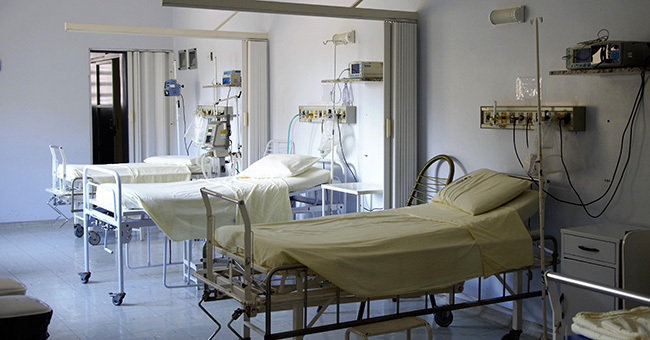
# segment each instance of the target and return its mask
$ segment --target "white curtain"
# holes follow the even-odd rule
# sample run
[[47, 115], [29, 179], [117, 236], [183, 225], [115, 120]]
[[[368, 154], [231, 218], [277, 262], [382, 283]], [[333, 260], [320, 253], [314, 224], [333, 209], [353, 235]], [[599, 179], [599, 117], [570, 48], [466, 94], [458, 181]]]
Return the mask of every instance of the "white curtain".
[[263, 157], [269, 137], [269, 72], [268, 49], [268, 41], [264, 40], [256, 41], [243, 41], [243, 55], [244, 65], [242, 72], [244, 80], [243, 103], [243, 112], [246, 117], [244, 121], [243, 138], [242, 142], [243, 146], [243, 150], [242, 169], [247, 168], [250, 164]]
[[384, 81], [384, 105], [387, 135], [384, 145], [385, 154], [384, 163], [384, 208], [396, 208], [404, 206], [417, 176], [418, 171], [417, 164], [417, 29], [417, 23], [385, 22]]
[[176, 121], [174, 105], [179, 97], [164, 97], [164, 82], [172, 77], [172, 69], [170, 53], [165, 51], [132, 51], [127, 53], [128, 93], [130, 162], [139, 162], [150, 156], [176, 154]]

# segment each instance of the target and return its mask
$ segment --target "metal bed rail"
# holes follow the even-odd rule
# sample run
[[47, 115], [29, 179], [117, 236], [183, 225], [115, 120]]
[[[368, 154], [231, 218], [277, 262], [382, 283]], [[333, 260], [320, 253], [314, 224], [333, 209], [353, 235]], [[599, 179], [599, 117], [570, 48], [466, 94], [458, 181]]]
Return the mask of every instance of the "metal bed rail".
[[[445, 305], [436, 305], [433, 295], [441, 292], [422, 292], [424, 299], [424, 306], [409, 310], [400, 309], [400, 299], [413, 297], [385, 297], [373, 299], [363, 299], [341, 290], [323, 278], [316, 275], [303, 265], [294, 265], [271, 269], [255, 266], [252, 248], [254, 237], [244, 202], [207, 189], [202, 187], [201, 192], [206, 209], [207, 220], [204, 268], [193, 273], [196, 278], [205, 285], [204, 294], [198, 305], [218, 327], [210, 339], [217, 335], [222, 325], [201, 305], [205, 302], [227, 298], [233, 298], [241, 304], [228, 324], [228, 328], [240, 339], [249, 339], [251, 329], [263, 335], [265, 339], [280, 339], [301, 336], [412, 316], [434, 314], [437, 323], [447, 326], [451, 323], [451, 311], [461, 309], [513, 301], [513, 331], [503, 339], [518, 339], [522, 329], [521, 304], [522, 299], [541, 296], [541, 290], [532, 290], [530, 283], [533, 278], [532, 271], [533, 267], [524, 268], [501, 274], [500, 282], [505, 286], [500, 295], [482, 296], [479, 277], [478, 296], [475, 300], [457, 303], [451, 298], [450, 303]], [[214, 222], [210, 200], [211, 196], [225, 200], [238, 206], [244, 223], [244, 255], [239, 256], [215, 247], [213, 242]], [[396, 310], [393, 314], [379, 315], [371, 315], [368, 307], [365, 318], [361, 311], [356, 318], [344, 320], [341, 310], [341, 304], [354, 303], [369, 304], [372, 300], [391, 299], [396, 302]], [[273, 330], [272, 312], [280, 310], [293, 310], [293, 330]], [[335, 308], [335, 321], [315, 323], [331, 305]], [[227, 265], [214, 266], [215, 249], [229, 258]], [[555, 268], [558, 256], [557, 242], [550, 236], [546, 236], [546, 240], [552, 240], [554, 246], [549, 262]], [[232, 328], [232, 323], [243, 315], [244, 328], [242, 336]], [[265, 312], [264, 326], [260, 327], [250, 321], [260, 312]], [[463, 290], [451, 287], [447, 292], [452, 296]], [[524, 291], [522, 275], [526, 271], [528, 283]], [[509, 281], [505, 275], [511, 275]], [[540, 241], [538, 236], [534, 242]]]
[[[163, 284], [169, 288], [196, 286], [190, 282], [191, 276], [188, 270], [183, 269], [184, 285], [168, 285], [167, 280], [167, 265], [174, 265], [178, 264], [187, 265], [187, 260], [185, 256], [181, 262], [172, 262], [171, 259], [167, 262], [168, 251], [165, 236], [165, 250], [162, 263], [158, 264], [151, 264], [149, 254], [145, 265], [135, 267], [130, 265], [128, 258], [128, 243], [131, 239], [131, 232], [133, 228], [148, 228], [156, 226], [143, 209], [124, 210], [122, 198], [122, 181], [117, 171], [103, 168], [98, 166], [89, 165], [84, 167], [83, 176], [83, 203], [84, 271], [78, 273], [83, 284], [87, 283], [91, 277], [89, 239], [93, 233], [90, 228], [96, 226], [103, 227], [107, 236], [109, 229], [114, 231], [116, 236], [115, 248], [117, 267], [118, 291], [109, 293], [112, 299], [113, 304], [117, 306], [121, 305], [126, 294], [124, 287], [124, 269], [125, 261], [129, 268], [134, 269], [156, 267], [163, 267]], [[112, 202], [107, 206], [100, 207], [96, 205], [97, 202], [93, 199], [100, 184], [93, 182], [88, 173], [90, 171], [102, 173], [112, 176], [116, 189], [112, 191]], [[108, 248], [106, 236], [103, 249], [112, 254], [113, 250]], [[183, 252], [184, 256], [192, 250], [185, 248]], [[150, 242], [147, 238], [148, 253], [150, 251]]]
[[568, 285], [576, 287], [622, 299], [635, 301], [645, 305], [650, 305], [650, 296], [636, 293], [613, 287], [605, 286], [591, 281], [579, 279], [568, 275], [562, 274], [549, 270], [544, 273], [545, 283], [548, 289], [553, 317], [553, 338], [554, 340], [561, 336], [563, 327], [562, 318], [563, 313], [560, 299], [560, 295], [557, 284]]
[[[75, 235], [81, 238], [82, 226], [76, 222], [82, 219], [77, 213], [83, 212], [79, 201], [75, 202], [75, 198], [79, 198], [81, 195], [80, 191], [79, 193], [81, 178], [77, 178], [70, 182], [67, 179], [67, 159], [63, 147], [56, 145], [49, 145], [52, 166], [51, 173], [51, 186], [45, 190], [52, 195], [46, 203], [51, 208], [58, 214], [55, 220], [51, 221], [53, 226], [59, 219], [64, 219], [60, 226], [65, 225], [72, 217], [74, 220]], [[68, 217], [58, 206], [71, 205], [71, 217]], [[61, 173], [59, 170], [59, 165], [61, 165]]]

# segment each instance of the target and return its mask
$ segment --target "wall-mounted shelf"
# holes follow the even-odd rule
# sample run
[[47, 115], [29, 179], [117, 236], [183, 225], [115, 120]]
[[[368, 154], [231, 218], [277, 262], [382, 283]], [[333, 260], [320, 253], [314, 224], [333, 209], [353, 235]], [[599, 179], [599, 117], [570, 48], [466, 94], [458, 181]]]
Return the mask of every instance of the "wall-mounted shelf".
[[383, 82], [383, 77], [379, 77], [381, 78], [347, 78], [331, 79], [321, 80], [321, 83], [326, 83], [347, 82]]
[[550, 71], [549, 74], [552, 75], [574, 75], [611, 74], [622, 74], [639, 73], [643, 71], [650, 71], [650, 67], [626, 67], [624, 68], [611, 68], [589, 69], [582, 69], [566, 70]]
[[206, 88], [212, 88], [229, 87], [241, 87], [241, 85], [230, 85], [216, 84], [213, 84], [209, 85], [205, 85], [201, 87]]

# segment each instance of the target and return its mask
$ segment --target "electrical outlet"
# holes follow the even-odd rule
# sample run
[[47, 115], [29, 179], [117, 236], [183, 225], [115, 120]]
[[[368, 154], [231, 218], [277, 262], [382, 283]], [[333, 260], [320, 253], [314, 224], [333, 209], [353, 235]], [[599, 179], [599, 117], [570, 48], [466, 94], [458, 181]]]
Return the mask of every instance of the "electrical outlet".
[[307, 122], [320, 123], [329, 118], [338, 118], [338, 121], [343, 124], [351, 124], [356, 123], [356, 106], [338, 106], [334, 108], [332, 106], [320, 105], [312, 105], [308, 106], [299, 106], [299, 122]]
[[[487, 129], [534, 129], [537, 121], [537, 106], [497, 106], [495, 114], [494, 111], [494, 106], [480, 106], [480, 127]], [[546, 120], [550, 119], [556, 121], [562, 120], [564, 129], [571, 131], [585, 131], [585, 107], [551, 106], [541, 107], [542, 119]]]
[[233, 107], [229, 106], [225, 106], [203, 105], [197, 105], [197, 110], [194, 112], [204, 117], [222, 117], [227, 115], [232, 116], [233, 114]]

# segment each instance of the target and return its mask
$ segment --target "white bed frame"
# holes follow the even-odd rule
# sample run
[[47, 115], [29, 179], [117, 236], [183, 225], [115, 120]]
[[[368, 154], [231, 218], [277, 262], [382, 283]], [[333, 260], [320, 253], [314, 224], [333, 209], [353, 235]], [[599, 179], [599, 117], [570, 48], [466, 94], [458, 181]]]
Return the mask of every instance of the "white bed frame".
[[[91, 226], [99, 226], [114, 230], [116, 235], [117, 277], [118, 275], [118, 292], [113, 292], [109, 293], [112, 299], [113, 305], [121, 305], [126, 294], [124, 288], [124, 245], [130, 241], [131, 237], [131, 232], [133, 228], [148, 228], [156, 225], [153, 222], [142, 209], [133, 209], [127, 210], [123, 209], [121, 189], [121, 179], [119, 175], [116, 171], [110, 170], [95, 166], [85, 166], [83, 173], [83, 216], [84, 260], [84, 271], [79, 273], [81, 282], [85, 284], [89, 281], [91, 275], [90, 266], [89, 249], [90, 245], [89, 238]], [[113, 199], [113, 207], [107, 207], [103, 210], [99, 207], [95, 206], [92, 199], [99, 184], [93, 182], [88, 175], [89, 170], [101, 172], [113, 176], [114, 182], [118, 188], [118, 192], [114, 192]]]
[[[58, 214], [55, 220], [51, 221], [53, 226], [59, 219], [64, 219], [60, 226], [65, 225], [72, 217], [74, 224], [74, 232], [76, 237], [81, 237], [83, 233], [83, 209], [82, 205], [83, 193], [83, 186], [82, 182], [83, 178], [79, 177], [71, 181], [67, 180], [67, 159], [63, 147], [55, 145], [49, 145], [52, 166], [51, 175], [51, 187], [45, 189], [51, 195], [46, 204]], [[203, 178], [204, 176], [214, 174], [213, 170], [204, 173], [192, 173], [191, 178], [194, 179]], [[69, 205], [71, 216], [66, 215], [59, 207]], [[59, 173], [59, 165], [62, 165], [62, 173]]]
[[[425, 301], [424, 307], [416, 310], [400, 310], [400, 296], [392, 297], [396, 303], [397, 313], [371, 316], [368, 307], [365, 313], [360, 309], [356, 319], [345, 320], [340, 312], [342, 304], [355, 303], [370, 304], [370, 300], [357, 297], [340, 289], [327, 280], [316, 275], [303, 265], [293, 265], [269, 269], [255, 265], [252, 253], [253, 234], [244, 201], [231, 198], [204, 188], [201, 191], [207, 213], [206, 244], [204, 248], [206, 259], [215, 259], [214, 250], [230, 260], [220, 266], [209, 260], [203, 261], [205, 267], [191, 274], [206, 286], [199, 306], [218, 326], [211, 338], [221, 330], [221, 324], [202, 306], [203, 302], [228, 298], [236, 300], [242, 306], [233, 313], [232, 319], [228, 324], [228, 328], [240, 338], [250, 338], [251, 330], [263, 335], [265, 339], [279, 339], [300, 336], [407, 317], [434, 313], [436, 322], [445, 327], [451, 323], [451, 311], [466, 308], [510, 301], [514, 301], [513, 322], [513, 331], [503, 339], [518, 339], [522, 328], [522, 299], [540, 296], [542, 291], [532, 291], [530, 285], [532, 278], [531, 267], [497, 275], [504, 287], [501, 296], [483, 297], [479, 280], [477, 299], [473, 301], [456, 303], [453, 298], [454, 294], [462, 292], [464, 286], [452, 286], [443, 290], [420, 292]], [[215, 246], [212, 240], [214, 223], [209, 196], [215, 196], [237, 205], [244, 220], [244, 256], [238, 256]], [[293, 330], [274, 330], [272, 318], [274, 311], [289, 310], [293, 312]], [[316, 323], [330, 305], [335, 308], [335, 322]], [[433, 294], [446, 293], [450, 295], [450, 304], [438, 306], [427, 301], [434, 301]], [[243, 337], [232, 327], [232, 323], [243, 314]], [[546, 262], [555, 266], [557, 262], [557, 242], [551, 237], [546, 237], [555, 244], [551, 258]], [[251, 320], [260, 313], [265, 313], [264, 326], [255, 325]], [[528, 272], [528, 281], [527, 290], [523, 289], [522, 272]], [[506, 274], [511, 275], [512, 285], [507, 284]]]
[[[84, 241], [84, 271], [78, 273], [83, 284], [87, 283], [91, 277], [89, 244], [95, 244], [99, 242], [88, 242], [95, 232], [92, 228], [101, 228], [105, 230], [105, 234], [114, 230], [116, 237], [115, 251], [107, 248], [106, 237], [104, 237], [105, 249], [110, 253], [115, 252], [117, 257], [117, 268], [118, 290], [110, 293], [113, 304], [117, 306], [121, 305], [126, 294], [124, 287], [124, 268], [125, 262], [129, 268], [135, 269], [128, 264], [128, 243], [131, 239], [131, 233], [134, 228], [148, 228], [156, 226], [144, 209], [125, 209], [122, 200], [122, 183], [119, 174], [115, 171], [96, 166], [89, 165], [84, 168], [83, 175], [83, 202], [81, 211], [83, 212], [81, 219], [83, 221], [82, 230]], [[179, 262], [172, 262], [167, 259], [169, 238], [165, 237], [165, 252], [164, 259], [161, 264], [151, 264], [149, 260], [147, 264], [136, 268], [163, 266], [163, 284], [169, 288], [187, 287], [196, 285], [196, 280], [191, 274], [196, 268], [192, 258], [192, 240], [184, 241], [183, 250], [183, 260]], [[104, 173], [113, 177], [115, 188], [112, 193], [113, 198], [111, 206], [98, 206], [94, 199], [94, 194], [100, 184], [94, 183], [88, 174], [89, 170]], [[183, 264], [183, 278], [181, 284], [170, 285], [167, 281], [167, 265]], [[302, 193], [311, 190], [320, 194], [320, 184], [314, 189], [306, 189], [297, 193]], [[298, 213], [304, 213], [301, 209]]]
[[[52, 167], [51, 176], [51, 187], [45, 189], [51, 196], [46, 204], [53, 209], [58, 214], [56, 218], [51, 224], [55, 224], [59, 219], [63, 219], [62, 226], [72, 218], [74, 219], [75, 235], [81, 238], [82, 226], [77, 222], [83, 219], [78, 213], [82, 213], [81, 202], [82, 195], [81, 188], [81, 177], [71, 182], [66, 180], [67, 161], [63, 147], [55, 145], [49, 145], [51, 156]], [[71, 205], [71, 217], [68, 217], [58, 206]], [[63, 174], [59, 177], [58, 168], [59, 164], [63, 164]]]

